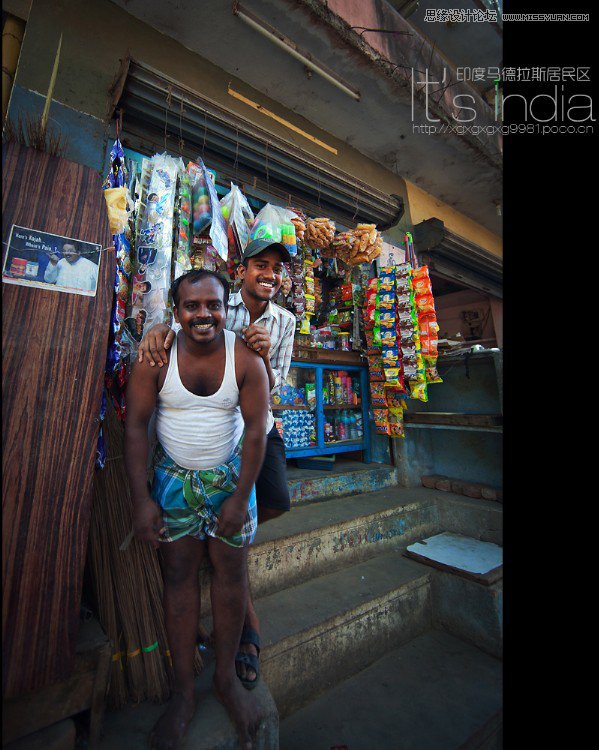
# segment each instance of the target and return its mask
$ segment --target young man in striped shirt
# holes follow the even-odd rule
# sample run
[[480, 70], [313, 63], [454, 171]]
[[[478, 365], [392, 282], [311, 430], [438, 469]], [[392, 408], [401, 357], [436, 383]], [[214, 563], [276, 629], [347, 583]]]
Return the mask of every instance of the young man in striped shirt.
[[[245, 249], [238, 273], [242, 283], [240, 291], [230, 296], [225, 327], [243, 337], [247, 345], [262, 357], [267, 371], [272, 396], [285, 381], [290, 367], [296, 322], [295, 315], [272, 302], [278, 293], [282, 282], [283, 263], [292, 259], [284, 245], [266, 240], [254, 240]], [[259, 525], [289, 510], [290, 500], [286, 477], [286, 462], [284, 444], [274, 424], [273, 411], [269, 410], [266, 427], [267, 443], [264, 462], [256, 483], [256, 494]], [[250, 594], [247, 603], [246, 614], [236, 666], [240, 680], [247, 689], [255, 687], [259, 674], [259, 623]], [[176, 334], [165, 324], [160, 324], [149, 330], [140, 343], [138, 355], [140, 362], [144, 357], [152, 365], [162, 366], [167, 363], [166, 349], [172, 344]]]

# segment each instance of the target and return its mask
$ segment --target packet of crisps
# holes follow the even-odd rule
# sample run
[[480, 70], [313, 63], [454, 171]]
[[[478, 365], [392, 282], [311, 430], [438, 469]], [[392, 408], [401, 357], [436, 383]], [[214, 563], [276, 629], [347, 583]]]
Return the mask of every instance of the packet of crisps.
[[392, 437], [405, 437], [403, 414], [403, 408], [390, 408], [388, 414], [389, 435]]
[[403, 409], [404, 403], [402, 396], [405, 396], [406, 390], [404, 386], [392, 385], [386, 384], [385, 387], [386, 401], [389, 408], [399, 408]]
[[422, 382], [410, 381], [409, 385], [410, 391], [410, 397], [424, 402], [428, 402], [428, 397], [427, 386], [426, 382]]
[[386, 409], [373, 409], [373, 414], [375, 425], [375, 430], [377, 434], [389, 435], [388, 410]]
[[371, 401], [373, 408], [382, 407], [387, 407], [386, 394], [385, 387], [383, 382], [371, 382], [370, 385]]
[[402, 384], [401, 374], [402, 372], [401, 368], [397, 367], [385, 367], [384, 370], [385, 385], [390, 386], [403, 387]]

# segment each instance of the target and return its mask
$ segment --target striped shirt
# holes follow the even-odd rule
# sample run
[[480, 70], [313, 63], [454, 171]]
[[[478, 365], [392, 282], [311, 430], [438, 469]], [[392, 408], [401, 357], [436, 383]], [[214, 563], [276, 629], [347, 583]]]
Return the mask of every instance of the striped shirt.
[[[271, 342], [269, 357], [275, 381], [271, 393], [276, 393], [285, 381], [289, 371], [291, 361], [294, 336], [296, 325], [296, 318], [291, 312], [270, 301], [269, 301], [263, 314], [253, 322], [264, 327], [269, 331]], [[240, 291], [230, 295], [226, 323], [226, 328], [241, 336], [243, 328], [250, 326], [250, 313], [244, 303]]]

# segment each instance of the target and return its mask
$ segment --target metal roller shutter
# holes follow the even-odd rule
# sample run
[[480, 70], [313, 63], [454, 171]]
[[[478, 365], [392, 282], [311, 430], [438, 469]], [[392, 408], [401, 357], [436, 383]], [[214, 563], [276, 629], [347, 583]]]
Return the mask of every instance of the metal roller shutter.
[[202, 154], [206, 164], [233, 181], [246, 183], [273, 196], [302, 207], [312, 216], [327, 216], [348, 226], [361, 222], [375, 223], [382, 230], [390, 228], [400, 220], [404, 212], [404, 202], [401, 196], [386, 194], [275, 136], [171, 79], [135, 61], [127, 59], [113, 93], [113, 112], [123, 110], [123, 144], [143, 152], [168, 150], [192, 159]]

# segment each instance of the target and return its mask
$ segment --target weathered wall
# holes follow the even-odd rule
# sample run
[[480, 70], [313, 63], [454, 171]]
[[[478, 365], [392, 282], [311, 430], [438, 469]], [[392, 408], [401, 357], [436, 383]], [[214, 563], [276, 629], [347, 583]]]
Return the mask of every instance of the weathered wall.
[[433, 196], [406, 180], [410, 214], [412, 223], [416, 224], [427, 219], [435, 217], [443, 221], [448, 230], [482, 247], [486, 250], [500, 257], [503, 257], [503, 246], [501, 238]]
[[[16, 84], [9, 116], [15, 120], [19, 111], [41, 109], [48, 86], [60, 34], [63, 34], [61, 58], [51, 115], [57, 124], [71, 139], [69, 156], [100, 170], [103, 165], [104, 147], [108, 139], [108, 92], [119, 70], [120, 62], [129, 51], [132, 57], [171, 77], [242, 117], [385, 192], [399, 194], [407, 200], [405, 182], [343, 142], [250, 87], [241, 80], [229, 75], [209, 62], [129, 15], [107, 0], [34, 0], [16, 78]], [[337, 149], [338, 156], [332, 154], [228, 94], [228, 86]]]

